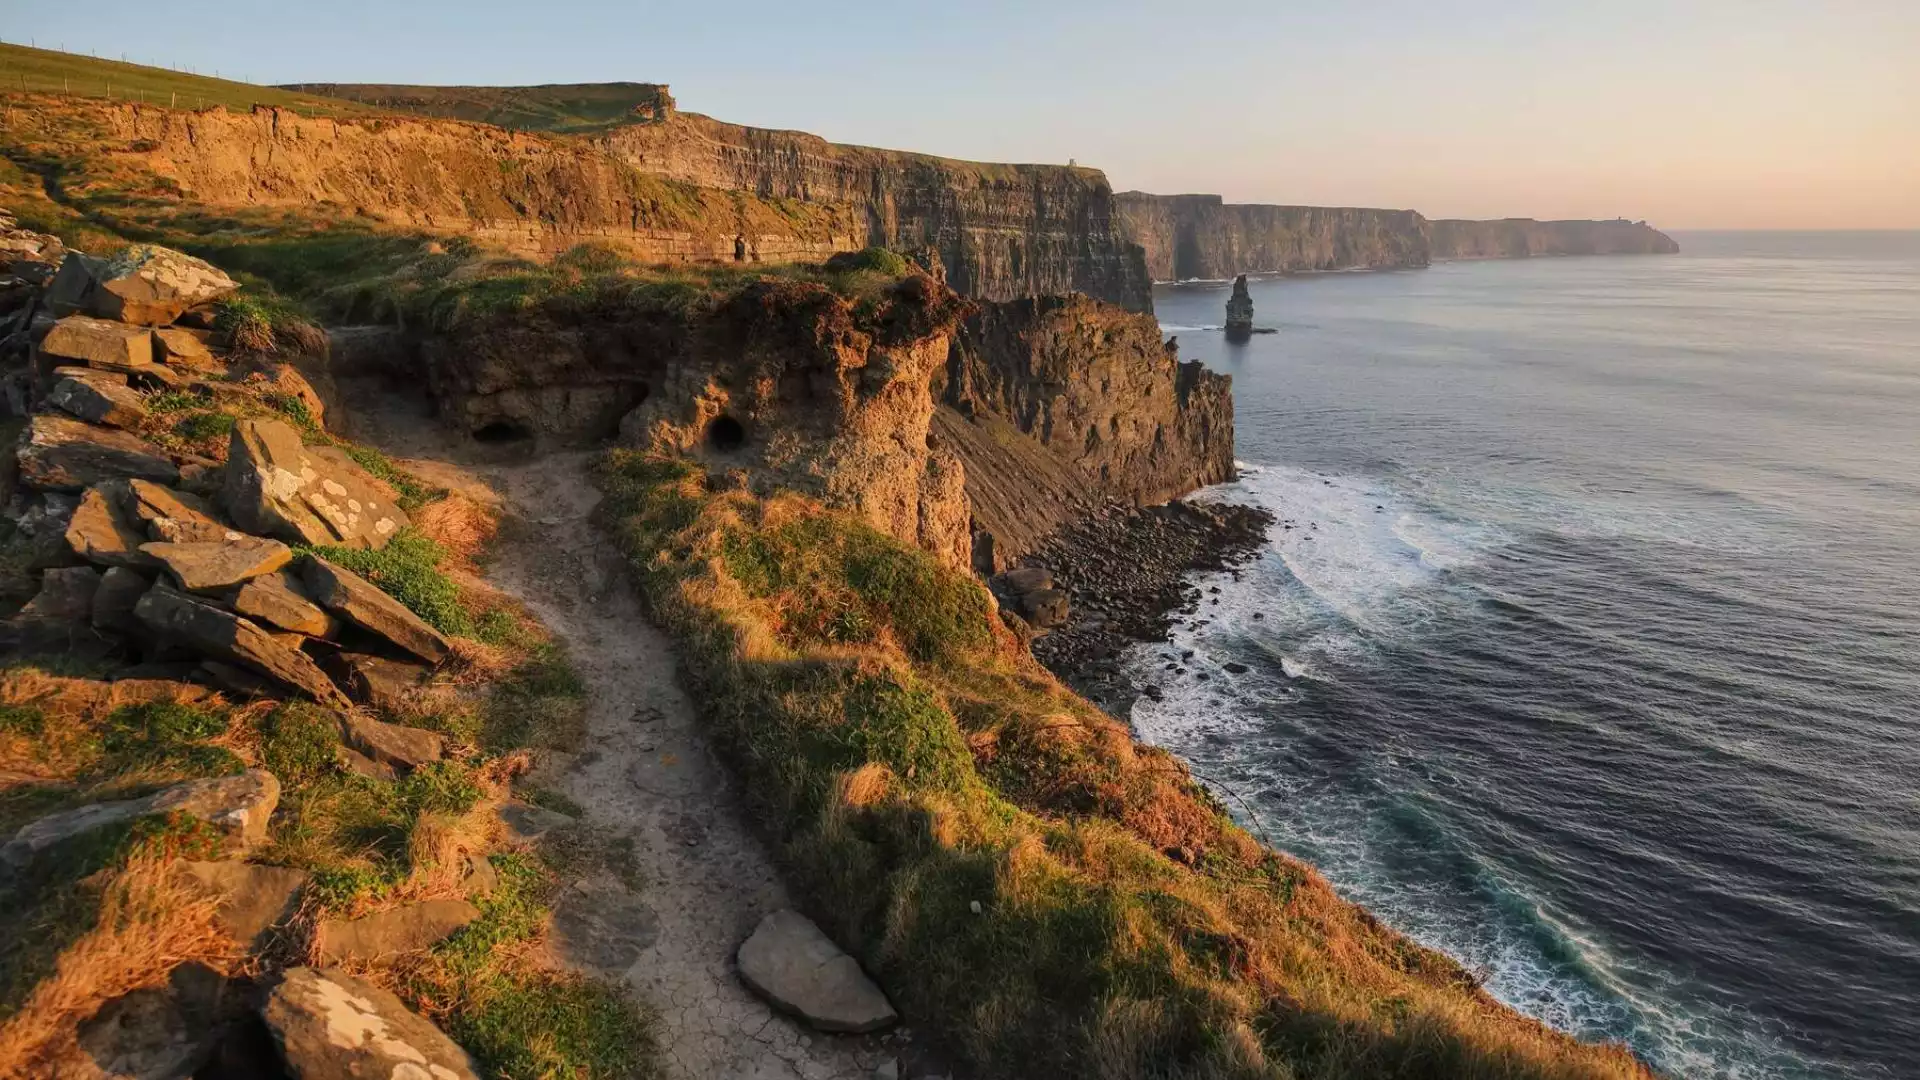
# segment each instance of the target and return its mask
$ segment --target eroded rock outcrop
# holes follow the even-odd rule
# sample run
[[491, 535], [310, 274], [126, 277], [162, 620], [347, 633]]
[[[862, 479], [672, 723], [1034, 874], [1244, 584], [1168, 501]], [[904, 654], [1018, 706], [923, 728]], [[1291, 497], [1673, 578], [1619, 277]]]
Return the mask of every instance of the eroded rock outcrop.
[[1226, 305], [1225, 332], [1230, 340], [1246, 340], [1253, 332], [1254, 307], [1248, 289], [1246, 275], [1242, 274], [1235, 278], [1230, 297]]

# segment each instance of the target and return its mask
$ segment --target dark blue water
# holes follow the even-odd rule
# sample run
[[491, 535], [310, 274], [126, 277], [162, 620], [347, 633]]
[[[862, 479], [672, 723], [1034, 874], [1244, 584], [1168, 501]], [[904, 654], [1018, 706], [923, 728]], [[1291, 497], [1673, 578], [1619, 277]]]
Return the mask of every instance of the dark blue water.
[[1216, 665], [1243, 660], [1253, 673], [1186, 683], [1135, 710], [1135, 724], [1225, 788], [1273, 842], [1319, 865], [1340, 889], [1403, 930], [1480, 968], [1503, 1000], [1584, 1036], [1622, 1039], [1674, 1076], [1920, 1077], [1920, 234], [1680, 234], [1681, 256], [1456, 263], [1416, 272], [1256, 281], [1257, 322], [1280, 330], [1235, 347], [1219, 335], [1224, 287], [1162, 287], [1157, 314], [1184, 354], [1234, 375], [1242, 480], [1219, 494], [1268, 504], [1283, 518], [1265, 555], [1179, 641]]

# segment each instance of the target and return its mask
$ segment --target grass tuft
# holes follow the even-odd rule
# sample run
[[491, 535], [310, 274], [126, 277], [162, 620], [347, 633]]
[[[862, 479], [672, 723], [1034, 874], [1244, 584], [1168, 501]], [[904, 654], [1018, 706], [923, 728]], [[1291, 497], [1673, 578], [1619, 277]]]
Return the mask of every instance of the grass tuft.
[[448, 555], [443, 547], [413, 530], [401, 530], [380, 550], [334, 546], [302, 547], [301, 552], [316, 555], [357, 574], [382, 589], [441, 633], [468, 638], [475, 632], [471, 616], [461, 604], [459, 586], [440, 568]]

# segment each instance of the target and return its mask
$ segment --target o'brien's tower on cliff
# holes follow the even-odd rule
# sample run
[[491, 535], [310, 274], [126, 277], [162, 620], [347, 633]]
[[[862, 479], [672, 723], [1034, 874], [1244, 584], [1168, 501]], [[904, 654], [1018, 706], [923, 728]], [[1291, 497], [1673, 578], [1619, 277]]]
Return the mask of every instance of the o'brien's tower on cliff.
[[1231, 295], [1226, 305], [1226, 317], [1225, 330], [1229, 341], [1243, 342], [1249, 339], [1253, 331], [1253, 306], [1247, 287], [1247, 277], [1243, 274], [1236, 277]]

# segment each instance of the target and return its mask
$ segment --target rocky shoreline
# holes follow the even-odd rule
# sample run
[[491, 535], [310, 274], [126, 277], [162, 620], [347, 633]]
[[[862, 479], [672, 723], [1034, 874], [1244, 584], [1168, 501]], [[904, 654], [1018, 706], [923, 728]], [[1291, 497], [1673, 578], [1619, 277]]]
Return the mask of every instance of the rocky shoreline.
[[1263, 548], [1275, 516], [1259, 507], [1177, 501], [1146, 509], [1112, 504], [1055, 533], [1041, 549], [1022, 561], [1050, 572], [1054, 587], [1067, 594], [1070, 611], [1067, 621], [1034, 640], [1033, 655], [1076, 691], [1123, 720], [1139, 696], [1156, 696], [1158, 686], [1136, 683], [1122, 670], [1126, 648], [1137, 643], [1164, 642], [1182, 616], [1196, 617], [1196, 626], [1208, 620], [1203, 610], [1216, 600], [1188, 581], [1194, 572], [1228, 570], [1246, 563]]

